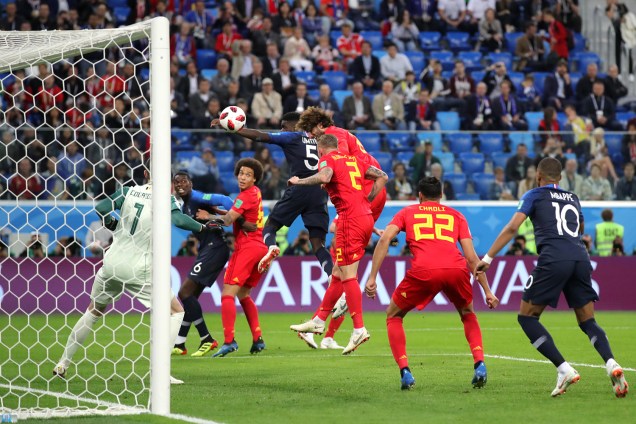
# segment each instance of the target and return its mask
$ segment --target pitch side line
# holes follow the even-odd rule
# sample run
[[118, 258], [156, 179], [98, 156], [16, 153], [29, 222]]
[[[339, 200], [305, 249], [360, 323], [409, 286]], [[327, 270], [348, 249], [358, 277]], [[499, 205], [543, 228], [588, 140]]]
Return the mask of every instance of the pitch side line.
[[184, 415], [178, 414], [169, 414], [165, 415], [162, 416], [164, 416], [173, 419], [180, 420], [195, 424], [219, 424], [221, 423], [200, 418], [192, 417]]
[[[409, 328], [405, 329], [406, 332], [443, 332], [454, 331], [463, 332], [464, 330], [460, 324], [459, 326], [440, 328], [439, 327]], [[482, 332], [485, 331], [520, 331], [520, 326], [512, 326], [510, 327], [481, 327]], [[616, 326], [612, 327], [602, 327], [607, 330], [634, 330], [636, 327], [632, 326]], [[271, 331], [267, 331], [267, 334], [285, 334], [296, 333], [292, 330], [275, 330]], [[573, 326], [564, 326], [560, 327], [550, 327], [550, 331], [557, 330], [571, 330]], [[386, 331], [386, 327], [382, 328], [367, 328], [368, 331], [373, 332], [379, 332]], [[239, 335], [241, 332], [237, 332]]]

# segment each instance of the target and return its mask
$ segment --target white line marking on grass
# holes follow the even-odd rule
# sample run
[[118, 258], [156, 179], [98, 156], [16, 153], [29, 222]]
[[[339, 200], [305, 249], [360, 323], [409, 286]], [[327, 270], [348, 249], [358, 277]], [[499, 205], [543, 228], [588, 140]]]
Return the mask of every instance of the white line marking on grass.
[[192, 417], [184, 415], [178, 414], [169, 414], [165, 415], [162, 416], [164, 416], [173, 419], [180, 420], [195, 424], [219, 424], [221, 423], [200, 418]]
[[[507, 360], [521, 362], [544, 363], [550, 364], [551, 362], [547, 360], [542, 360], [527, 358], [520, 358], [503, 355], [497, 355], [485, 354], [485, 357], [490, 358]], [[597, 368], [606, 369], [605, 365], [588, 364], [575, 362], [570, 362], [570, 364], [578, 367]], [[623, 371], [636, 372], [636, 368], [623, 367]]]
[[[406, 332], [443, 332], [454, 331], [463, 332], [464, 330], [461, 324], [454, 327], [442, 327], [406, 328]], [[510, 327], [481, 327], [481, 331], [521, 331], [519, 326], [512, 326]], [[606, 330], [634, 330], [636, 327], [632, 326], [619, 326], [615, 327], [602, 327]], [[294, 330], [275, 330], [273, 331], [267, 331], [267, 334], [295, 334]], [[562, 326], [558, 327], [550, 327], [550, 331], [557, 330], [571, 330], [573, 326]], [[367, 328], [368, 331], [373, 332], [377, 332], [386, 331], [386, 327], [382, 328]], [[241, 332], [237, 332], [239, 335]]]

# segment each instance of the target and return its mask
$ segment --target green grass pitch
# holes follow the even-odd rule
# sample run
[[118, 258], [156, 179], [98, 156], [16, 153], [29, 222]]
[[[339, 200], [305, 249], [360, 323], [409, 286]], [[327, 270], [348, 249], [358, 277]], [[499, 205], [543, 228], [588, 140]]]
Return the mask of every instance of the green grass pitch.
[[[624, 399], [615, 398], [604, 369], [588, 366], [601, 364], [600, 358], [576, 324], [573, 313], [547, 311], [542, 319], [564, 355], [579, 371], [582, 380], [561, 397], [554, 399], [549, 396], [556, 380], [556, 372], [551, 364], [536, 362], [543, 359], [530, 344], [520, 329], [513, 313], [483, 312], [478, 315], [482, 328], [489, 376], [485, 389], [471, 389], [472, 362], [458, 315], [451, 313], [411, 313], [405, 320], [410, 366], [417, 381], [414, 390], [404, 392], [399, 389], [399, 373], [389, 350], [383, 314], [369, 313], [364, 316], [372, 338], [350, 357], [342, 357], [339, 351], [311, 350], [288, 329], [289, 325], [306, 319], [309, 315], [289, 314], [261, 314], [261, 323], [268, 350], [258, 355], [249, 355], [251, 339], [243, 314], [238, 314], [236, 339], [240, 346], [239, 351], [224, 358], [172, 357], [172, 374], [187, 384], [172, 387], [172, 412], [223, 423], [370, 423], [405, 422], [449, 423], [472, 422], [505, 423], [523, 422], [566, 423], [634, 423], [636, 418], [636, 313], [600, 312], [596, 319], [607, 331], [617, 360], [625, 369], [634, 390]], [[147, 370], [147, 361], [138, 360], [141, 347], [134, 344], [110, 346], [97, 374], [87, 360], [70, 369], [69, 389], [73, 392], [83, 386], [75, 375], [91, 378], [92, 391], [101, 390], [106, 386], [113, 392], [121, 391], [121, 402], [130, 401], [137, 382], [135, 378], [125, 380], [110, 374], [115, 368], [120, 376], [134, 368], [142, 376]], [[47, 355], [57, 359], [70, 329], [66, 327], [58, 334], [50, 329], [40, 333], [40, 342], [28, 352], [34, 363], [21, 369], [26, 380], [33, 379], [41, 390], [64, 391], [67, 383], [49, 378], [54, 362], [36, 366]], [[65, 419], [71, 423], [165, 423], [178, 421], [145, 415], [141, 416], [101, 417]], [[36, 332], [2, 332], [3, 346], [17, 345], [11, 356], [25, 353]], [[113, 340], [112, 327], [121, 324], [121, 316], [111, 316], [96, 332], [96, 341]], [[30, 316], [30, 326], [38, 328], [63, 327], [63, 317], [44, 317]], [[214, 336], [222, 339], [219, 314], [205, 316]], [[352, 328], [348, 318], [335, 340], [345, 346]], [[86, 351], [90, 359], [103, 357], [104, 348], [94, 345]], [[198, 345], [198, 335], [193, 327], [187, 346], [193, 353]], [[0, 387], [0, 396], [5, 407], [10, 407], [15, 398]], [[120, 345], [129, 342], [131, 331], [120, 331], [115, 334]], [[17, 373], [17, 368], [4, 365], [1, 370], [3, 378], [10, 378]], [[140, 316], [127, 316], [125, 324], [139, 327]], [[18, 327], [22, 319], [13, 316], [11, 326]], [[0, 352], [0, 363], [5, 362], [7, 350]], [[6, 330], [7, 318], [2, 317], [0, 324]], [[46, 396], [40, 396], [41, 404], [47, 404]], [[22, 394], [27, 403], [30, 395]]]

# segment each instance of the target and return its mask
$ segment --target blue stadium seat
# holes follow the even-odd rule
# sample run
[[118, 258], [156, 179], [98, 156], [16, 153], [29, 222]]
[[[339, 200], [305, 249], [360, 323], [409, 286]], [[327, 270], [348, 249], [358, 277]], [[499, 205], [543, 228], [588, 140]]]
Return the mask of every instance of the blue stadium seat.
[[138, 74], [140, 78], [144, 81], [145, 81], [149, 80], [150, 74], [150, 69], [147, 67], [145, 67], [140, 69]]
[[216, 76], [218, 72], [218, 70], [216, 69], [202, 69], [200, 73], [202, 77], [208, 80], [210, 80]]
[[577, 69], [579, 72], [584, 73], [587, 71], [587, 67], [590, 63], [594, 63], [600, 68], [601, 64], [601, 60], [600, 56], [596, 53], [592, 52], [580, 52], [575, 55], [577, 64], [578, 62]]
[[567, 117], [564, 112], [558, 112], [557, 115], [557, 121], [561, 130], [564, 130], [564, 128], [567, 123]]
[[433, 154], [440, 160], [444, 173], [453, 173], [455, 170], [455, 158], [452, 152], [434, 152]]
[[387, 55], [387, 51], [385, 50], [373, 50], [371, 54], [379, 59]]
[[443, 179], [451, 184], [453, 188], [456, 195], [466, 192], [467, 180], [466, 176], [462, 173], [448, 173], [444, 175]]
[[284, 152], [279, 150], [275, 150], [270, 153], [275, 164], [279, 167], [281, 167], [284, 163], [286, 159]]
[[543, 112], [525, 112], [524, 116], [526, 120], [527, 124], [528, 122], [529, 131], [538, 131], [539, 124], [540, 122], [543, 118]]
[[545, 80], [549, 73], [543, 72], [535, 72], [533, 73], [534, 79], [534, 85], [537, 90], [540, 94], [543, 93], [544, 85]]
[[418, 51], [406, 51], [405, 54], [409, 59], [413, 68], [415, 74], [417, 78], [424, 69], [426, 65], [426, 61], [425, 57], [423, 53]]
[[308, 90], [312, 90], [317, 88], [318, 86], [316, 79], [316, 71], [295, 71], [294, 74], [298, 80], [304, 82], [307, 86]]
[[190, 144], [191, 142], [191, 134], [193, 134], [189, 131], [185, 131], [173, 129], [171, 132], [172, 137], [175, 138], [178, 144]]
[[215, 68], [217, 59], [217, 55], [214, 50], [204, 49], [198, 49], [197, 52], [196, 62], [199, 69], [211, 69]]
[[463, 32], [448, 32], [446, 36], [450, 49], [456, 52], [464, 50], [472, 50], [473, 46], [469, 42], [470, 38], [470, 34]]
[[329, 33], [331, 44], [334, 48], [337, 48], [337, 42], [338, 38], [342, 35], [342, 31], [338, 30], [333, 30]]
[[453, 52], [449, 51], [443, 51], [439, 50], [441, 51], [435, 51], [431, 52], [430, 57], [431, 59], [435, 59], [440, 61], [441, 62], [448, 62], [453, 60]]
[[475, 83], [478, 83], [482, 81], [486, 73], [485, 71], [474, 71], [471, 73], [471, 77], [475, 80]]
[[223, 187], [226, 192], [230, 194], [239, 193], [240, 191], [236, 177], [232, 174], [225, 174], [221, 175], [221, 180]]
[[456, 199], [460, 201], [476, 201], [480, 200], [480, 195], [477, 193], [460, 193], [456, 195]]
[[508, 159], [515, 153], [496, 152], [491, 155], [491, 156], [493, 168], [500, 167], [505, 169]]
[[107, 2], [108, 6], [112, 9], [118, 7], [127, 7], [128, 5], [128, 0], [108, 0]]
[[128, 17], [130, 14], [131, 8], [126, 6], [127, 7], [116, 7], [113, 9], [113, 13], [115, 21], [117, 25], [124, 25], [128, 19]]
[[322, 78], [325, 83], [328, 84], [332, 91], [341, 90], [345, 90], [347, 87], [347, 74], [341, 71], [326, 71], [322, 73]]
[[413, 156], [414, 156], [414, 152], [412, 151], [403, 151], [405, 152], [400, 152], [396, 154], [396, 159], [401, 162], [404, 163], [407, 168], [409, 167], [409, 163]]
[[216, 151], [215, 154], [220, 172], [233, 172], [234, 168], [234, 155], [232, 152], [222, 151]]
[[383, 37], [381, 31], [361, 31], [360, 34], [364, 39], [370, 43], [373, 50], [379, 50], [383, 49]]
[[376, 159], [380, 165], [381, 169], [385, 171], [386, 172], [390, 171], [392, 168], [393, 156], [391, 153], [387, 152], [378, 152], [372, 155], [376, 158]]
[[449, 148], [452, 153], [457, 154], [464, 152], [472, 152], [473, 142], [472, 135], [469, 133], [453, 133], [448, 136]]
[[509, 53], [514, 54], [515, 52], [516, 47], [516, 43], [519, 38], [525, 34], [522, 32], [514, 32], [512, 33], [507, 33], [505, 34], [506, 46], [508, 50]]
[[635, 117], [636, 117], [636, 114], [633, 112], [617, 112], [616, 115], [616, 119], [623, 127], [623, 128], [627, 129], [627, 122], [631, 119]]
[[508, 76], [509, 76], [516, 89], [520, 89], [520, 88], [525, 76], [522, 72], [508, 72]]
[[486, 173], [476, 173], [472, 175], [473, 188], [474, 187], [474, 192], [478, 193], [482, 200], [489, 200], [489, 194], [491, 185], [495, 180], [494, 174]]
[[422, 131], [418, 131], [417, 136], [418, 140], [422, 143], [429, 141], [432, 143], [434, 151], [443, 151], [443, 145], [442, 136], [440, 133], [434, 132]]
[[511, 54], [507, 52], [503, 52], [499, 53], [490, 53], [487, 58], [491, 63], [502, 62], [506, 65], [507, 70], [511, 70], [512, 66], [513, 58]]
[[392, 152], [405, 151], [411, 151], [413, 150], [411, 133], [406, 132], [400, 132], [396, 131], [385, 134], [385, 139], [387, 143], [389, 148]]
[[579, 72], [570, 72], [570, 77], [572, 89], [575, 90], [576, 88], [576, 86], [580, 80], [582, 76], [583, 75]]
[[459, 158], [464, 175], [465, 174], [470, 176], [475, 173], [479, 173], [484, 171], [485, 161], [484, 155], [481, 153], [474, 153], [464, 152], [459, 154]]
[[252, 158], [255, 156], [255, 152], [253, 151], [242, 151], [240, 154], [240, 158]]
[[359, 133], [355, 135], [369, 153], [374, 154], [381, 151], [381, 139], [380, 134], [376, 133], [368, 132], [363, 133]]
[[611, 159], [614, 165], [616, 172], [619, 176], [623, 176], [624, 157], [623, 157], [622, 153], [616, 153], [612, 155], [611, 154]]
[[576, 52], [582, 52], [586, 50], [586, 38], [581, 34], [577, 33], [573, 33], [575, 46], [573, 51]]
[[421, 47], [423, 51], [428, 52], [439, 50], [441, 49], [440, 42], [441, 38], [441, 34], [438, 32], [420, 32], [419, 37]]
[[512, 132], [508, 136], [510, 142], [509, 147], [512, 154], [515, 154], [517, 149], [518, 145], [524, 143], [528, 148], [529, 153], [534, 151], [534, 139], [532, 135], [528, 133], [524, 132]]
[[200, 152], [195, 150], [188, 150], [186, 151], [180, 151], [176, 153], [176, 155], [175, 159], [178, 164], [182, 162], [187, 162], [191, 160], [191, 159], [200, 155]]
[[504, 149], [504, 144], [503, 137], [501, 133], [483, 133], [478, 135], [479, 143], [479, 151], [489, 158], [493, 153], [498, 152], [502, 152]]
[[349, 90], [336, 90], [333, 92], [333, 96], [337, 103], [340, 109], [341, 111], [343, 106], [343, 105], [345, 98], [346, 98], [352, 95], [352, 92]]
[[460, 128], [460, 120], [459, 116], [457, 112], [437, 112], [437, 118], [438, 122], [442, 131], [458, 131]]
[[482, 57], [482, 53], [477, 51], [462, 51], [458, 53], [458, 58], [464, 62], [466, 69], [469, 73], [475, 71], [483, 69], [483, 65], [481, 63]]
[[620, 153], [622, 148], [622, 141], [623, 135], [618, 133], [606, 133], [604, 138], [608, 151], [609, 155], [611, 156], [616, 153]]

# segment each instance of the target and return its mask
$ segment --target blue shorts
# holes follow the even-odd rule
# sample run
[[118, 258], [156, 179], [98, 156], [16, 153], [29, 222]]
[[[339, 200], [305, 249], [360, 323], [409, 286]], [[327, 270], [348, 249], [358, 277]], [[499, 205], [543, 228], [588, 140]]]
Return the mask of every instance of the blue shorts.
[[196, 283], [206, 287], [211, 287], [225, 267], [230, 255], [230, 249], [224, 241], [215, 245], [200, 245], [199, 253], [189, 273], [188, 277]]
[[329, 222], [329, 218], [327, 206], [328, 194], [319, 186], [293, 186], [286, 189], [283, 196], [276, 204], [271, 211], [268, 218], [278, 223], [288, 227], [292, 225], [296, 218], [301, 215], [304, 225], [307, 229], [311, 238], [320, 238], [324, 240], [328, 231]]
[[589, 261], [559, 261], [537, 266], [527, 280], [522, 299], [527, 302], [537, 305], [547, 305], [556, 308], [562, 291], [570, 308], [579, 308], [590, 302], [599, 300], [598, 296], [592, 287], [591, 276], [592, 267]]

